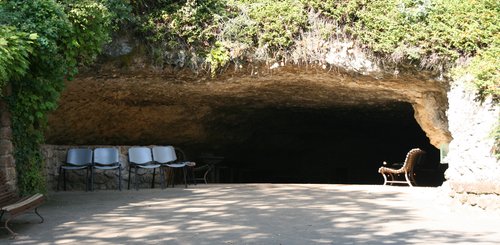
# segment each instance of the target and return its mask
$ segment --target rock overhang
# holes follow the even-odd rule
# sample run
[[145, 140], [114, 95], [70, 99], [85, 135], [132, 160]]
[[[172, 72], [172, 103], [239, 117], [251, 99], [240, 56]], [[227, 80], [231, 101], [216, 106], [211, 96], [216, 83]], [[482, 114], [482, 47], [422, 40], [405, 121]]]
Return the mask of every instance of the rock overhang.
[[425, 132], [434, 146], [449, 142], [451, 138], [447, 128], [447, 121], [445, 113], [447, 107], [446, 90], [446, 83], [437, 79], [435, 75], [429, 72], [407, 71], [396, 74], [390, 72], [365, 75], [331, 68], [308, 66], [284, 65], [272, 70], [263, 66], [249, 66], [243, 69], [229, 68], [223, 73], [213, 78], [195, 74], [186, 69], [142, 70], [138, 69], [133, 71], [107, 70], [96, 72], [84, 72], [75, 79], [67, 84], [67, 88], [62, 94], [59, 108], [49, 116], [49, 129], [46, 133], [47, 142], [59, 144], [141, 144], [159, 142], [179, 143], [194, 142], [209, 137], [206, 132], [207, 124], [217, 118], [216, 114], [224, 110], [236, 110], [249, 111], [267, 108], [294, 110], [321, 109], [336, 111], [357, 110], [366, 113], [372, 111], [397, 113], [397, 108], [404, 104], [411, 104], [415, 112], [415, 118]]

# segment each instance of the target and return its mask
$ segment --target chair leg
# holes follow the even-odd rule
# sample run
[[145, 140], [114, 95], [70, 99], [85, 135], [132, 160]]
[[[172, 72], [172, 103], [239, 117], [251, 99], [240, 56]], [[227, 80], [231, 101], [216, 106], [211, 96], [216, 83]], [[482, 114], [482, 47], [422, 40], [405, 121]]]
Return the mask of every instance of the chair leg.
[[386, 174], [382, 173], [382, 175], [384, 179], [384, 184], [382, 185], [387, 185], [387, 179]]
[[[10, 220], [14, 218], [16, 216], [11, 216], [6, 220], [4, 224], [4, 228], [6, 228], [11, 235], [10, 239], [15, 239], [18, 234], [14, 232], [11, 228], [8, 227], [8, 222], [9, 224]], [[41, 221], [39, 222], [42, 223], [44, 222], [44, 218], [40, 215], [38, 211], [38, 207], [34, 209], [35, 214], [40, 217]], [[2, 211], [2, 213], [0, 215], [0, 220], [5, 212], [6, 211]]]
[[118, 169], [119, 173], [118, 178], [118, 186], [120, 192], [122, 189], [121, 185], [122, 183], [121, 168], [119, 165]]
[[165, 184], [164, 182], [165, 180], [163, 170], [162, 172], [162, 168], [161, 165], [159, 169], [160, 181], [161, 189], [164, 189], [165, 188]]
[[175, 186], [175, 173], [173, 168], [168, 167], [168, 180], [172, 187], [173, 189]]
[[128, 177], [128, 184], [127, 189], [130, 190], [130, 186], [131, 174], [131, 168], [133, 167], [129, 166]]
[[[86, 170], [86, 191], [88, 190], [93, 191], [94, 187], [93, 189], [93, 172], [91, 167], [88, 167]], [[90, 176], [89, 174], [90, 171]], [[89, 183], [90, 181], [90, 185]]]
[[136, 165], [135, 168], [134, 173], [135, 171], [134, 178], [134, 185], [136, 190], [139, 190], [138, 186], [137, 181], [138, 168]]
[[153, 168], [153, 174], [152, 179], [151, 188], [154, 189], [155, 181], [155, 172], [156, 168]]
[[13, 217], [9, 217], [5, 222], [4, 227], [8, 230], [11, 235], [11, 239], [15, 239], [15, 238], [17, 235], [17, 233], [16, 233], [8, 227], [8, 223], [12, 218]]
[[205, 173], [203, 179], [204, 177], [205, 184], [208, 184], [207, 177], [210, 171], [211, 171], [213, 167], [211, 164]]
[[94, 191], [94, 185], [95, 179], [94, 177], [95, 173], [95, 169], [92, 167], [90, 167], [90, 183], [91, 191]]
[[172, 181], [172, 170], [169, 166], [165, 167], [165, 171], [166, 187], [168, 188], [170, 184]]
[[39, 223], [43, 223], [44, 222], [44, 218], [38, 213], [38, 206], [37, 209], [36, 207], [34, 211], [36, 215], [37, 214], [41, 219], [41, 222]]
[[392, 186], [394, 183], [393, 182], [395, 179], [393, 174], [391, 172], [389, 175], [390, 179], [389, 183], [390, 182], [389, 184]]
[[192, 181], [193, 184], [196, 185], [197, 185], [197, 182], [196, 177], [194, 171], [194, 167], [188, 167], [189, 173], [191, 177], [190, 177]]
[[411, 187], [413, 187], [413, 186], [408, 176], [408, 173], [406, 172], [404, 173], [407, 184]]
[[172, 187], [175, 188], [175, 168], [170, 168], [171, 174]]
[[63, 169], [63, 190], [66, 191], [66, 171], [67, 170]]
[[58, 174], [57, 185], [56, 190], [59, 191], [60, 187], [60, 181], [62, 176], [61, 174], [62, 170], [62, 166], [60, 166], [59, 169]]
[[168, 167], [165, 167], [164, 175], [166, 184], [166, 188], [168, 188], [171, 182], [172, 175], [171, 170], [171, 168], [167, 166]]
[[184, 178], [185, 188], [187, 188], [187, 176], [186, 178], [187, 172], [187, 166], [184, 166], [183, 169]]
[[415, 179], [415, 173], [411, 172], [409, 178], [411, 182], [414, 186], [417, 186], [418, 184]]

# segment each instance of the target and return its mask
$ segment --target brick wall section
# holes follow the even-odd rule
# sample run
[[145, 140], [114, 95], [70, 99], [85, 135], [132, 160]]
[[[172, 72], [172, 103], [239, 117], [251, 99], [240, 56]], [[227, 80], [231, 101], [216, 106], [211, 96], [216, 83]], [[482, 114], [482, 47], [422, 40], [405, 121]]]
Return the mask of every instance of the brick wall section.
[[11, 115], [8, 109], [6, 102], [0, 99], [0, 170], [5, 176], [8, 184], [12, 190], [17, 191], [17, 176], [14, 156], [13, 155], [12, 133], [11, 124]]

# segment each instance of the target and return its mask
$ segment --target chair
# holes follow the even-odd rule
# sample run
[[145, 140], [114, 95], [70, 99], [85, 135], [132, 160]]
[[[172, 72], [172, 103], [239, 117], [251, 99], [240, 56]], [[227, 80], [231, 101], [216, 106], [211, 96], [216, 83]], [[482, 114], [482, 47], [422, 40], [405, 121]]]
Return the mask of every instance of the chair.
[[[198, 166], [192, 168], [193, 176], [192, 181], [193, 179], [194, 184], [196, 184], [198, 180], [203, 181], [206, 185], [208, 182], [208, 176], [210, 172], [212, 181], [216, 181], [217, 177], [216, 178], [217, 165], [222, 162], [225, 158], [222, 156], [215, 155], [211, 153], [202, 153], [199, 157], [199, 162], [201, 162], [202, 163]], [[198, 177], [196, 177], [196, 176], [198, 172]]]
[[[383, 176], [384, 180], [384, 185], [390, 184], [391, 185], [395, 183], [400, 184], [406, 184], [412, 186], [417, 184], [414, 177], [414, 172], [413, 170], [416, 164], [422, 161], [424, 154], [425, 156], [425, 151], [418, 148], [414, 148], [409, 151], [406, 156], [405, 162], [399, 169], [386, 167], [380, 167], [378, 171]], [[395, 177], [398, 177], [404, 174], [405, 180], [396, 180]], [[390, 180], [387, 180], [389, 176]]]
[[121, 192], [121, 184], [122, 180], [121, 173], [121, 165], [119, 159], [119, 153], [118, 149], [114, 148], [96, 148], [94, 151], [94, 156], [93, 167], [91, 175], [91, 185], [93, 191], [94, 175], [94, 170], [104, 170], [102, 171], [111, 170], [118, 170], [118, 188]]
[[184, 162], [186, 165], [186, 180], [188, 183], [192, 183], [195, 185], [197, 184], [196, 180], [205, 180], [205, 184], [206, 182], [206, 178], [197, 178], [196, 176], [196, 172], [198, 172], [199, 167], [197, 167], [197, 163], [192, 161], [186, 161], [186, 155], [184, 151], [180, 148], [176, 147], [174, 147], [176, 156], [177, 156], [177, 161]]
[[[192, 182], [196, 185], [198, 180], [199, 181], [203, 181], [206, 184], [208, 184], [208, 179], [207, 181], [208, 175], [214, 168], [214, 165], [212, 164], [206, 164], [198, 167], [195, 166], [191, 167], [191, 178]], [[196, 174], [199, 173], [202, 175], [199, 177], [197, 177]]]
[[[175, 152], [175, 148], [171, 146], [157, 146], [152, 148], [154, 162], [161, 164], [162, 167], [166, 167], [171, 170], [182, 168], [185, 186], [187, 189], [187, 184], [186, 173], [187, 169], [186, 166], [186, 162], [175, 162], [177, 161], [177, 157]], [[170, 171], [171, 175], [172, 183], [173, 188], [175, 184], [174, 181], [174, 176], [175, 176], [173, 171]], [[169, 184], [167, 180], [167, 188]]]
[[90, 176], [88, 171], [91, 171], [92, 161], [92, 156], [93, 154], [91, 149], [81, 148], [73, 148], [68, 150], [65, 164], [59, 167], [59, 174], [57, 186], [57, 190], [59, 190], [60, 182], [61, 178], [63, 178], [63, 188], [66, 192], [66, 170], [86, 170], [85, 181], [86, 191], [92, 188], [88, 184]]
[[[155, 164], [152, 158], [151, 149], [147, 147], [132, 147], [128, 149], [129, 163], [129, 170], [128, 185], [128, 189], [130, 189], [131, 169], [134, 168], [134, 184], [137, 191], [138, 189], [137, 178], [138, 168], [147, 169], [153, 169], [153, 175], [152, 179], [151, 188], [154, 188], [155, 180], [155, 171], [157, 168], [161, 170], [161, 168], [161, 164]], [[160, 177], [161, 188], [164, 189], [164, 180], [163, 176], [162, 171], [160, 171]]]

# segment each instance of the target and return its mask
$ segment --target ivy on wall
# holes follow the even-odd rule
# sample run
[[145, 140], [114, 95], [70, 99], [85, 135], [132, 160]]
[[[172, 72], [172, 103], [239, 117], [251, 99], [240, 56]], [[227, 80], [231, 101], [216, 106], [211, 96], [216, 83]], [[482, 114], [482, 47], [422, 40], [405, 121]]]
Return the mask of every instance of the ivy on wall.
[[77, 73], [77, 64], [85, 64], [91, 62], [96, 56], [104, 43], [110, 40], [111, 16], [106, 5], [98, 1], [84, 0], [85, 1], [68, 0], [62, 1], [48, 0], [0, 1], [0, 52], [5, 55], [0, 58], [0, 79], [2, 87], [9, 83], [12, 93], [1, 96], [8, 102], [12, 117], [14, 154], [18, 176], [18, 183], [21, 194], [46, 191], [45, 184], [43, 162], [39, 147], [44, 141], [43, 133], [47, 122], [47, 113], [57, 107], [57, 101], [61, 92], [64, 88], [64, 81]]

